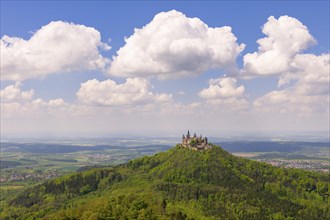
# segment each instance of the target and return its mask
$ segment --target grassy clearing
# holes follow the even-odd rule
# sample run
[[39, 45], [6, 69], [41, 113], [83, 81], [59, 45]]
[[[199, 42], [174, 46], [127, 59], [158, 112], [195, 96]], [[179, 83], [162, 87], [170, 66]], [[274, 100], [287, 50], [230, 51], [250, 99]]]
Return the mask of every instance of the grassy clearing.
[[1, 186], [0, 184], [0, 190], [14, 190], [23, 188], [26, 186], [20, 185], [3, 185]]

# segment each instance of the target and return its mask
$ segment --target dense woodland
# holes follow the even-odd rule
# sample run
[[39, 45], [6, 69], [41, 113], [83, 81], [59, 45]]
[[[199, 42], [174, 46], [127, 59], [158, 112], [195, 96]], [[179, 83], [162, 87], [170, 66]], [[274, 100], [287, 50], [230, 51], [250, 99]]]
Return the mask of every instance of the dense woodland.
[[181, 148], [177, 146], [168, 151], [149, 157], [143, 157], [115, 167], [92, 168], [51, 180], [25, 190], [17, 195], [7, 197], [5, 202], [0, 208], [0, 219], [111, 219], [115, 220], [124, 219], [192, 219], [200, 220], [205, 219], [297, 219], [316, 220], [330, 219], [329, 196], [330, 187], [329, 174], [325, 174], [294, 169], [287, 169], [275, 167], [267, 164], [233, 156], [219, 147], [213, 146], [211, 150], [197, 151]]

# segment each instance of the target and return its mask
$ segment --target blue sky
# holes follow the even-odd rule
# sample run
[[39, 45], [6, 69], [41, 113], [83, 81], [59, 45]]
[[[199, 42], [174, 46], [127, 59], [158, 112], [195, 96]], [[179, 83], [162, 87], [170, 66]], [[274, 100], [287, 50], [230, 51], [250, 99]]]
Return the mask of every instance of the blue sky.
[[[329, 127], [328, 89], [317, 89], [328, 87], [327, 80], [329, 57], [329, 1], [273, 1], [269, 2], [253, 1], [72, 1], [1, 1], [1, 40], [5, 42], [4, 36], [21, 38], [27, 41], [44, 26], [56, 21], [94, 28], [101, 36], [100, 42], [110, 45], [110, 50], [97, 49], [100, 55], [108, 61], [106, 69], [71, 66], [74, 70], [67, 71], [59, 67], [52, 70], [39, 68], [40, 74], [36, 76], [33, 69], [25, 69], [14, 62], [2, 64], [1, 68], [2, 112], [2, 134], [28, 134], [35, 135], [44, 134], [76, 135], [88, 133], [99, 134], [134, 133], [139, 134], [150, 131], [174, 133], [187, 128], [209, 132], [215, 134], [222, 131], [262, 131], [293, 130], [328, 131]], [[241, 44], [246, 46], [229, 61], [236, 63], [236, 70], [228, 68], [228, 63], [221, 63], [225, 57], [217, 58], [208, 66], [198, 71], [189, 71], [189, 54], [182, 53], [164, 66], [170, 66], [172, 76], [168, 79], [160, 79], [162, 72], [157, 73], [157, 67], [142, 75], [134, 62], [127, 67], [127, 60], [119, 62], [116, 70], [113, 58], [121, 47], [127, 47], [127, 51], [140, 47], [138, 43], [127, 45], [123, 39], [135, 36], [135, 28], [139, 29], [149, 25], [157, 14], [174, 10], [183, 22], [196, 17], [210, 28], [232, 27], [230, 33], [238, 40], [229, 42], [235, 51]], [[290, 40], [302, 48], [280, 54], [275, 50], [274, 63], [283, 58], [288, 67], [280, 70], [263, 70], [271, 66], [254, 58], [244, 64], [244, 55], [258, 53], [259, 59], [264, 54], [258, 50], [258, 39], [267, 37], [261, 30], [270, 16], [274, 16], [275, 23], [269, 22], [271, 33], [267, 40], [275, 39], [273, 49], [277, 45], [284, 45]], [[284, 33], [294, 28], [301, 29], [304, 33], [293, 38], [281, 38], [280, 30]], [[141, 93], [139, 97], [125, 96], [127, 92], [121, 85], [136, 86]], [[275, 22], [280, 23], [280, 17], [286, 15], [290, 18], [281, 23], [283, 27], [288, 23], [294, 22], [287, 30], [277, 28]], [[157, 31], [149, 35], [145, 34], [143, 39], [147, 45], [158, 47], [157, 42], [149, 42], [151, 36], [157, 36]], [[10, 72], [12, 65], [20, 71], [17, 78], [9, 76], [15, 73]], [[2, 60], [14, 55], [2, 49]], [[57, 100], [59, 111], [49, 104], [52, 100]], [[157, 52], [153, 54], [143, 54], [148, 58], [163, 55]], [[128, 78], [140, 78], [132, 84], [126, 84]], [[88, 58], [84, 57], [81, 61], [75, 61], [75, 65], [86, 63]], [[108, 80], [115, 82], [117, 90], [113, 88], [113, 84], [101, 84]], [[210, 41], [205, 50], [212, 50], [214, 43]], [[17, 44], [17, 54], [25, 48]], [[97, 79], [98, 83], [92, 89], [92, 79]], [[100, 92], [106, 95], [99, 94], [101, 85], [106, 86], [106, 90]], [[119, 57], [125, 59], [130, 55], [125, 52]], [[183, 60], [179, 66], [172, 63], [177, 60]], [[35, 43], [28, 47], [32, 50], [39, 45]], [[314, 69], [321, 74], [316, 76], [310, 69]], [[280, 80], [289, 81], [279, 87]], [[319, 79], [315, 81], [307, 81], [312, 77]], [[84, 92], [81, 85], [87, 82], [86, 86]], [[174, 38], [169, 40], [169, 44], [178, 39]], [[155, 64], [164, 60], [154, 59]], [[200, 62], [195, 59], [190, 65]], [[31, 90], [33, 94], [24, 97]], [[187, 44], [182, 44], [182, 48], [187, 48]], [[175, 36], [181, 39], [180, 32]], [[311, 63], [305, 65], [305, 59]], [[120, 101], [111, 101], [114, 97]], [[90, 127], [97, 127], [92, 132]], [[155, 27], [161, 24], [154, 22]], [[201, 54], [192, 57], [197, 59]], [[57, 46], [49, 45], [50, 49]], [[79, 90], [81, 95], [76, 95]]]

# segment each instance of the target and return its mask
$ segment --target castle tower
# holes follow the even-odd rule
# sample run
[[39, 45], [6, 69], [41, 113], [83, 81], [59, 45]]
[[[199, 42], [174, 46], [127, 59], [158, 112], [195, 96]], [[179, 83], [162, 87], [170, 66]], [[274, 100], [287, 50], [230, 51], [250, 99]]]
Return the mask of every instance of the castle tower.
[[194, 136], [190, 136], [190, 131], [188, 130], [186, 135], [183, 134], [182, 137], [181, 147], [184, 148], [186, 148], [194, 150], [204, 150], [211, 149], [212, 147], [212, 146], [208, 144], [208, 139], [207, 137], [203, 137], [202, 134], [199, 136], [198, 137], [194, 131]]

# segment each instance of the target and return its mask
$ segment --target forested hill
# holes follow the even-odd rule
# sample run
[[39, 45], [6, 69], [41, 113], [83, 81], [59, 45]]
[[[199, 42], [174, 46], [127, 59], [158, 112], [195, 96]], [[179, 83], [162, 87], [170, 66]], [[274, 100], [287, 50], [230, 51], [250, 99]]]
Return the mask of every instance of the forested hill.
[[24, 191], [13, 198], [8, 198], [7, 204], [2, 207], [0, 219], [123, 219], [269, 219], [329, 219], [329, 174], [324, 174], [290, 169], [278, 168], [267, 164], [236, 157], [216, 146], [209, 150], [195, 151], [176, 146], [168, 151], [149, 157], [143, 157], [115, 167], [99, 168], [91, 169], [48, 181]]

